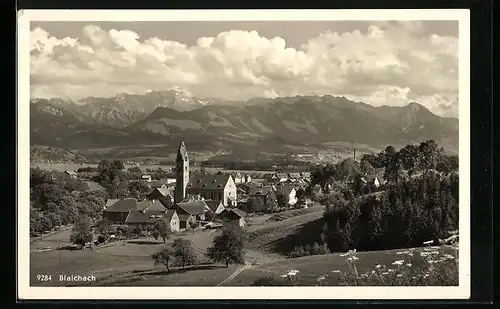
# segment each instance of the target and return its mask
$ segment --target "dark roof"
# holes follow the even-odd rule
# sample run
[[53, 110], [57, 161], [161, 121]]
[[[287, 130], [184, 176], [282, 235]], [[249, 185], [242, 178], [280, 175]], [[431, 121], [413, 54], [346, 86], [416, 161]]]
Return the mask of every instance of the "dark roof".
[[294, 186], [288, 185], [284, 185], [279, 188], [280, 193], [286, 196], [290, 196], [289, 195], [292, 191], [294, 188]]
[[166, 209], [160, 201], [156, 200], [153, 201], [149, 200], [143, 200], [145, 201], [137, 202], [137, 209], [140, 210], [147, 209], [145, 210], [156, 211], [160, 211], [164, 212]]
[[174, 209], [167, 209], [166, 213], [164, 215], [164, 219], [168, 222], [170, 222], [171, 221], [173, 216], [174, 216], [175, 213], [176, 215], [176, 210]]
[[[204, 214], [208, 207], [206, 203], [204, 201], [200, 200], [187, 200], [189, 201], [185, 201], [177, 203], [177, 206], [183, 210], [185, 212], [191, 215], [197, 215]], [[178, 212], [181, 213], [182, 211]]]
[[265, 196], [271, 192], [273, 190], [272, 187], [268, 186], [265, 186], [261, 187], [256, 187], [252, 188], [249, 194], [250, 195], [254, 196], [256, 195]]
[[226, 218], [243, 218], [247, 215], [244, 212], [239, 209], [235, 208], [231, 208], [233, 209], [226, 209], [221, 215]]
[[158, 191], [163, 197], [171, 196], [172, 194], [172, 190], [171, 188], [163, 187], [158, 187], [160, 188], [156, 188], [149, 193], [148, 195], [151, 195], [154, 191]]
[[128, 199], [123, 199], [118, 201], [115, 203], [104, 209], [104, 212], [116, 212], [127, 213], [131, 211], [132, 210], [137, 210], [137, 200], [133, 198], [126, 198]]
[[158, 214], [158, 212], [153, 211], [149, 211], [131, 210], [128, 215], [125, 221], [125, 223], [130, 224], [146, 224], [154, 222], [155, 219], [163, 217], [163, 214]]
[[219, 175], [193, 175], [188, 184], [187, 189], [193, 188], [194, 189], [207, 189], [211, 190], [218, 189], [223, 189], [231, 176], [227, 174], [223, 174]]
[[121, 200], [119, 199], [108, 199], [106, 202], [106, 206], [104, 207], [108, 207]]
[[114, 212], [127, 213], [133, 210], [144, 210], [144, 209], [157, 212], [162, 212], [167, 209], [158, 201], [143, 201], [139, 202], [133, 198], [128, 198], [126, 199], [122, 199], [112, 204], [103, 210], [106, 212]]
[[187, 160], [188, 156], [187, 151], [185, 144], [184, 139], [183, 139], [180, 144], [178, 150], [177, 159]]
[[215, 212], [217, 209], [222, 203], [221, 201], [209, 200], [204, 200], [204, 201], [210, 210], [215, 213]]

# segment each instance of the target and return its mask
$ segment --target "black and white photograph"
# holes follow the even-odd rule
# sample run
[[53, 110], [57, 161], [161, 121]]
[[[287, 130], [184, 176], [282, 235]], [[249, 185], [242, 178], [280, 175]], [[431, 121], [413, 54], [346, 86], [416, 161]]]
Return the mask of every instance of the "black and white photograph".
[[140, 11], [27, 11], [18, 13], [18, 280], [19, 297], [28, 299], [57, 298], [253, 299], [364, 298], [467, 298], [470, 292], [469, 231], [469, 15], [467, 10], [336, 10]]

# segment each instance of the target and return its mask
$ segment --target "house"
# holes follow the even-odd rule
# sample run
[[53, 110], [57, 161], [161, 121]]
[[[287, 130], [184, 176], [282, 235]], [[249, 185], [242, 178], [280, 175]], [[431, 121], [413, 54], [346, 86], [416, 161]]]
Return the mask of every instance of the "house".
[[109, 220], [115, 224], [123, 224], [131, 211], [141, 210], [145, 210], [150, 211], [157, 214], [165, 213], [166, 209], [159, 201], [142, 201], [140, 202], [133, 198], [127, 198], [125, 199], [121, 199], [117, 201], [108, 200], [107, 205], [103, 211], [103, 217]]
[[222, 201], [224, 206], [234, 206], [237, 198], [237, 187], [231, 175], [227, 174], [218, 174], [214, 175], [196, 175], [189, 180], [186, 191], [188, 197], [198, 197], [218, 201]]
[[293, 173], [289, 173], [288, 176], [289, 180], [291, 180], [293, 182], [297, 181], [301, 179], [300, 173], [296, 172], [291, 172]]
[[176, 183], [176, 179], [174, 178], [168, 178], [166, 179], [166, 183], [167, 185], [171, 184], [175, 184]]
[[249, 198], [259, 198], [261, 199], [263, 203], [265, 203], [268, 196], [271, 192], [274, 192], [274, 188], [271, 186], [264, 186], [262, 187], [258, 187], [252, 188], [252, 189], [249, 194]]
[[78, 178], [78, 173], [74, 172], [76, 171], [70, 170], [68, 170], [64, 172], [66, 173], [66, 174], [75, 179]]
[[282, 185], [278, 190], [285, 198], [287, 202], [287, 205], [292, 206], [296, 204], [297, 202], [296, 194], [296, 190], [293, 186], [289, 185]]
[[221, 219], [225, 222], [230, 224], [234, 224], [238, 226], [242, 227], [246, 225], [245, 218], [246, 214], [242, 211], [240, 209], [234, 208], [232, 209], [228, 209], [223, 212], [220, 216]]
[[241, 173], [237, 172], [238, 173], [233, 173], [231, 174], [233, 178], [235, 183], [238, 184], [246, 182], [244, 181], [244, 177]]
[[162, 186], [163, 187], [156, 188], [151, 191], [146, 197], [148, 200], [158, 200], [166, 207], [170, 204], [166, 202], [174, 203], [174, 188], [170, 187]]
[[119, 199], [107, 199], [106, 204], [104, 208], [107, 208], [112, 205], [121, 200]]
[[168, 226], [173, 233], [179, 231], [180, 222], [179, 221], [179, 217], [175, 209], [169, 209], [164, 213], [158, 213], [154, 211], [146, 210], [131, 210], [125, 221], [128, 226], [135, 227], [140, 227], [144, 228], [148, 226], [153, 224], [157, 219], [165, 220]]
[[248, 174], [246, 174], [244, 175], [244, 179], [243, 183], [251, 183], [252, 181], [252, 179], [250, 175]]
[[378, 188], [379, 187], [385, 183], [384, 175], [385, 171], [384, 167], [380, 169], [377, 169], [374, 174], [366, 176], [365, 179], [367, 180], [367, 184], [369, 184], [373, 185]]
[[288, 180], [289, 178], [288, 174], [286, 173], [276, 173], [275, 175], [275, 179], [279, 182], [284, 182]]
[[222, 201], [206, 200], [204, 200], [211, 212], [215, 214], [215, 215], [219, 215], [221, 213], [226, 209], [223, 204]]
[[151, 182], [152, 180], [152, 179], [151, 175], [142, 175], [141, 178], [141, 180], [148, 182]]
[[206, 219], [205, 214], [208, 211], [210, 211], [210, 209], [206, 203], [202, 200], [185, 199], [181, 202], [175, 204], [175, 209], [179, 217], [180, 224], [179, 225], [180, 230], [187, 229], [195, 225], [199, 221], [203, 221]]

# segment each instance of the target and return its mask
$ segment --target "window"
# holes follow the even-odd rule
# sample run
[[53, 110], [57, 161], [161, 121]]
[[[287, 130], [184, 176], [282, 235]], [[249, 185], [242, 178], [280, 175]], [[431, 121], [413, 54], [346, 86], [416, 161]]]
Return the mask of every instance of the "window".
[[184, 170], [187, 171], [187, 166], [185, 166]]

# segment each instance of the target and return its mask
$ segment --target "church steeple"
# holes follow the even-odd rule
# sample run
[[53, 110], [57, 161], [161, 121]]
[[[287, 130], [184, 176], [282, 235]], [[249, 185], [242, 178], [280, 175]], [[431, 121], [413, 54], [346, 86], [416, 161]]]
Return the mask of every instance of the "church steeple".
[[176, 179], [175, 196], [174, 198], [176, 203], [182, 201], [186, 196], [186, 191], [189, 181], [189, 158], [184, 139], [182, 139], [179, 146], [177, 153], [176, 162]]

